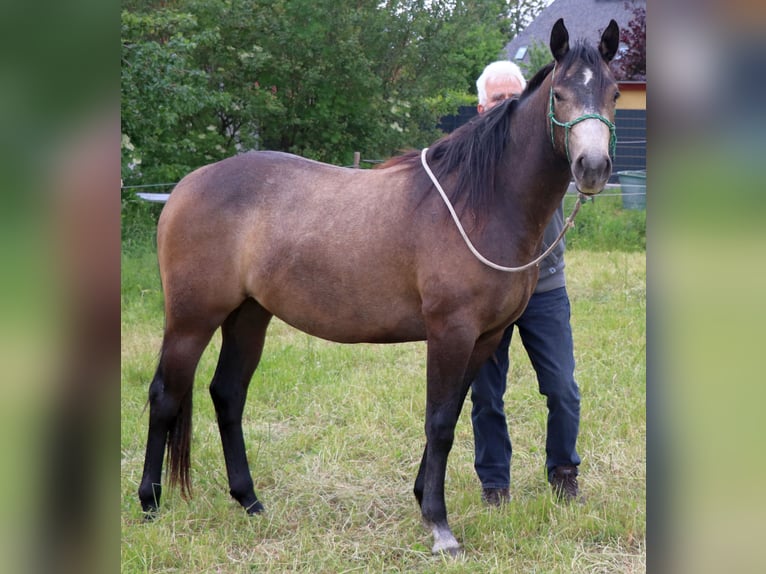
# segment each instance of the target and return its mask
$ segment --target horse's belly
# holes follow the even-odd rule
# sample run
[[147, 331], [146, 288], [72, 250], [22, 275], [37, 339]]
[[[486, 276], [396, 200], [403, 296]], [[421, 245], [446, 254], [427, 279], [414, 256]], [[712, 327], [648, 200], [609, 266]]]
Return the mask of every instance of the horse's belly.
[[329, 323], [324, 321], [316, 322], [309, 320], [305, 317], [301, 317], [296, 320], [291, 320], [287, 318], [282, 318], [285, 322], [296, 328], [313, 336], [340, 343], [397, 343], [422, 340], [426, 339], [424, 328], [415, 321], [411, 322], [405, 321], [396, 325], [366, 324], [358, 322], [334, 321]]
[[425, 328], [422, 315], [418, 309], [404, 301], [350, 301], [339, 292], [336, 298], [319, 297], [311, 301], [298, 298], [292, 301], [281, 297], [279, 301], [266, 301], [263, 305], [276, 316], [297, 329], [317, 337], [341, 343], [389, 343], [419, 340], [425, 339]]
[[270, 282], [255, 281], [249, 294], [274, 315], [298, 329], [312, 335], [337, 342], [353, 343], [358, 342], [401, 342], [425, 339], [425, 329], [420, 298], [414, 290], [408, 287], [400, 274], [388, 273], [334, 273], [326, 268], [323, 273], [298, 272], [283, 267]]

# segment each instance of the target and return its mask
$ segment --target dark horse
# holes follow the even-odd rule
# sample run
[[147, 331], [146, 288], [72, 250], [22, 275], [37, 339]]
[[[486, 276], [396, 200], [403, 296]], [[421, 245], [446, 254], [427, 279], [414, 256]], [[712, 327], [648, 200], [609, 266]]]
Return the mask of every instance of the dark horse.
[[[342, 343], [427, 341], [426, 445], [413, 489], [426, 524], [434, 532], [433, 552], [457, 553], [460, 547], [448, 525], [444, 494], [446, 465], [461, 407], [475, 373], [496, 347], [505, 328], [522, 313], [537, 281], [537, 267], [510, 274], [484, 265], [468, 249], [415, 151], [395, 158], [377, 170], [344, 169], [277, 152], [250, 152], [203, 167], [185, 177], [173, 191], [159, 219], [158, 255], [165, 300], [165, 328], [158, 368], [149, 389], [150, 417], [144, 471], [138, 494], [148, 518], [158, 510], [163, 457], [168, 446], [170, 484], [180, 484], [183, 496], [190, 493], [190, 447], [193, 379], [199, 359], [217, 328], [223, 329], [220, 356], [210, 388], [222, 441], [231, 495], [251, 514], [264, 510], [255, 494], [242, 433], [242, 414], [249, 382], [259, 362], [269, 321], [274, 316], [311, 335]], [[504, 266], [525, 264], [540, 254], [544, 227], [560, 204], [572, 176], [581, 192], [592, 195], [602, 190], [611, 172], [610, 152], [617, 87], [607, 65], [617, 51], [619, 31], [613, 20], [605, 30], [597, 49], [579, 41], [570, 47], [567, 29], [560, 19], [552, 29], [550, 47], [555, 60], [532, 79], [521, 99], [508, 101], [433, 144], [426, 156], [477, 249], [490, 260]]]

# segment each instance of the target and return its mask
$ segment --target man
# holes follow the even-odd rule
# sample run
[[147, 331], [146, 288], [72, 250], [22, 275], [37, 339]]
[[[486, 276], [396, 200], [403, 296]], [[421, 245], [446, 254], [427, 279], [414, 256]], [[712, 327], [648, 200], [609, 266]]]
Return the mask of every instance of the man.
[[[509, 500], [510, 470], [512, 448], [504, 411], [504, 396], [509, 365], [509, 349], [514, 327], [518, 328], [521, 339], [537, 375], [540, 394], [546, 395], [548, 411], [546, 450], [546, 465], [548, 480], [559, 500], [571, 501], [579, 496], [577, 477], [580, 458], [575, 448], [579, 430], [580, 396], [574, 373], [573, 343], [570, 322], [570, 304], [565, 285], [564, 266], [564, 244], [563, 240], [539, 265], [539, 278], [534, 292], [523, 314], [507, 328], [498, 347], [491, 358], [484, 363], [472, 385], [472, 420], [475, 444], [475, 468], [482, 484], [482, 499], [489, 505], [499, 505]], [[497, 61], [488, 65], [477, 81], [479, 103], [477, 108], [480, 114], [506, 99], [519, 96], [527, 83], [517, 65], [509, 61]], [[544, 250], [553, 243], [563, 227], [563, 209], [559, 207], [544, 233]]]

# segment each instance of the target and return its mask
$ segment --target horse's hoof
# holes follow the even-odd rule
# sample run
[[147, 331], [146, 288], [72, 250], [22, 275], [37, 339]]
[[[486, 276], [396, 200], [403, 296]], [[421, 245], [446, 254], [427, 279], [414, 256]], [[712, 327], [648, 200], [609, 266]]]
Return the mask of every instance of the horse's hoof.
[[446, 556], [458, 559], [464, 557], [465, 553], [464, 549], [460, 545], [455, 547], [450, 547], [438, 549], [434, 548], [432, 551], [433, 556]]
[[153, 522], [157, 516], [159, 511], [159, 505], [158, 500], [154, 499], [147, 502], [142, 501], [141, 503], [143, 514], [143, 522]]
[[146, 523], [150, 523], [154, 521], [158, 514], [157, 508], [152, 510], [150, 510], [144, 511], [143, 516], [143, 522]]
[[263, 505], [260, 501], [257, 500], [245, 509], [248, 515], [252, 516], [263, 513], [265, 511], [265, 507]]

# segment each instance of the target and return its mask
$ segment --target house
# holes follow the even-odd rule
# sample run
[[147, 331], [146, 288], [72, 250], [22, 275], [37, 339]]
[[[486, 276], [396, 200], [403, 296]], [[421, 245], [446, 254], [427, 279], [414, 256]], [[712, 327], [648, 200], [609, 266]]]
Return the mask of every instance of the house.
[[518, 64], [529, 63], [529, 48], [536, 42], [547, 48], [549, 42], [551, 30], [558, 19], [563, 18], [571, 39], [581, 38], [596, 42], [612, 18], [623, 30], [631, 20], [634, 7], [646, 7], [646, 0], [555, 0], [546, 8], [523, 30], [516, 35], [504, 48], [504, 56]]

